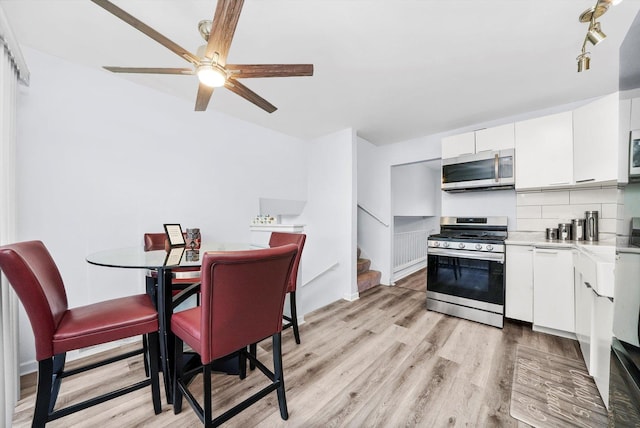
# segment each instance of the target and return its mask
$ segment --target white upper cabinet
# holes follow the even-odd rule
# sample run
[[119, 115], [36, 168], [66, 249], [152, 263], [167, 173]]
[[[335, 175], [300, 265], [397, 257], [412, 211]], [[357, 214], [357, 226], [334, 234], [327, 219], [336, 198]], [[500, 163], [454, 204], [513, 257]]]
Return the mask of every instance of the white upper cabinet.
[[515, 147], [515, 125], [511, 122], [510, 124], [489, 128], [479, 130], [475, 132], [475, 146], [476, 152], [491, 150], [496, 150], [511, 149]]
[[453, 158], [461, 155], [478, 153], [484, 151], [510, 149], [515, 147], [514, 124], [509, 124], [496, 127], [482, 129], [475, 131], [446, 137], [442, 139], [442, 159]]
[[618, 133], [619, 115], [619, 97], [617, 92], [601, 98], [574, 110], [573, 115], [573, 165], [574, 171], [573, 176], [575, 185], [613, 181], [618, 180], [618, 155], [619, 137]]
[[562, 186], [567, 186], [573, 184], [573, 116], [571, 111], [518, 122], [515, 125], [516, 164], [515, 168], [516, 178], [515, 189], [523, 189]]
[[636, 130], [640, 129], [640, 98], [633, 98], [631, 101], [631, 117], [630, 130]]
[[442, 159], [453, 158], [465, 154], [471, 154], [475, 153], [475, 132], [469, 132], [467, 133], [446, 137], [442, 139]]

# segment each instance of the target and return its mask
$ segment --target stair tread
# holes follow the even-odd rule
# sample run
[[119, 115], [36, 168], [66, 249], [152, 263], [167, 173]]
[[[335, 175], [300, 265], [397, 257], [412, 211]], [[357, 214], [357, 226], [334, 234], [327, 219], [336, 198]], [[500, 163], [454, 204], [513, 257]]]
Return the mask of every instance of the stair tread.
[[358, 259], [357, 262], [357, 273], [360, 274], [360, 273], [368, 271], [370, 267], [371, 263], [371, 261], [367, 259]]
[[366, 271], [358, 274], [357, 279], [358, 291], [361, 292], [368, 289], [380, 284], [381, 275], [381, 271], [371, 270]]

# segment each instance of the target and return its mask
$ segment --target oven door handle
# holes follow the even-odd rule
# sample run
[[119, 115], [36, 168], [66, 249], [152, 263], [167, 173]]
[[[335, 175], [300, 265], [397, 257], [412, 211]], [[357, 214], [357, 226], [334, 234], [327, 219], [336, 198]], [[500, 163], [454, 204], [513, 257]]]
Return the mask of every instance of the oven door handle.
[[500, 263], [504, 263], [504, 253], [494, 253], [482, 252], [459, 250], [453, 250], [429, 247], [427, 251], [427, 255], [445, 256], [457, 258], [462, 259], [471, 259], [478, 260], [495, 261]]

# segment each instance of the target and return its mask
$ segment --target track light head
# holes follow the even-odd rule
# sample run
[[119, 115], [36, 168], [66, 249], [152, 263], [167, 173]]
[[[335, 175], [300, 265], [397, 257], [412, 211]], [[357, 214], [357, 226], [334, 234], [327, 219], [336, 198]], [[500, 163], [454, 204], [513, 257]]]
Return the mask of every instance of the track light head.
[[587, 33], [586, 37], [594, 46], [598, 44], [606, 38], [606, 34], [603, 33], [599, 22], [595, 22], [590, 28]]
[[583, 52], [583, 53], [579, 55], [576, 59], [577, 59], [578, 72], [580, 72], [585, 71], [590, 69], [590, 53], [588, 52]]

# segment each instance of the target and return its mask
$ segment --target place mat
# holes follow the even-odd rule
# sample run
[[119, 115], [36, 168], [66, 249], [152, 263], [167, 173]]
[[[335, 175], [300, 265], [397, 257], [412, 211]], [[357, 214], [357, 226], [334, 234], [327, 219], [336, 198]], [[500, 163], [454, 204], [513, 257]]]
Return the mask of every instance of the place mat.
[[607, 412], [592, 377], [587, 373], [583, 362], [543, 352], [528, 347], [517, 345], [511, 396], [510, 415], [530, 425], [541, 428], [574, 426], [587, 427], [606, 427], [608, 423]]

